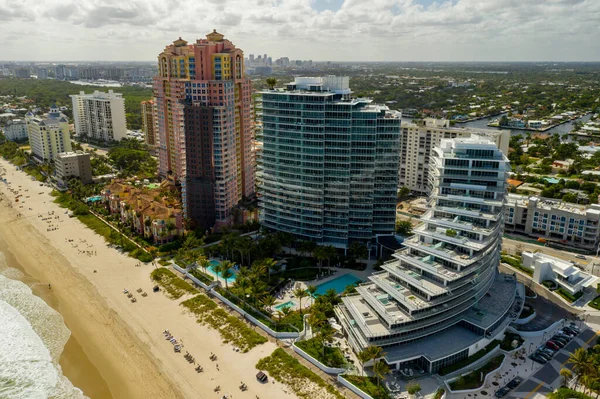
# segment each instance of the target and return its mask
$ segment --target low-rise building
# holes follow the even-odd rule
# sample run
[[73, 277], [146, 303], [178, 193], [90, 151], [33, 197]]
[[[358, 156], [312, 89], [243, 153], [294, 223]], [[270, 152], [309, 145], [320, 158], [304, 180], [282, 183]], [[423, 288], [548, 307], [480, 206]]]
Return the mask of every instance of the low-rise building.
[[525, 196], [509, 193], [506, 208], [506, 218], [505, 227], [507, 232], [524, 234], [534, 238], [542, 239], [554, 244], [568, 246], [575, 246], [580, 249], [589, 251], [596, 250], [599, 243], [600, 204], [593, 204], [588, 207], [535, 196]]
[[58, 154], [54, 159], [55, 165], [55, 175], [58, 181], [64, 185], [71, 178], [75, 177], [80, 179], [83, 184], [87, 184], [92, 183], [92, 171], [90, 154], [82, 151], [76, 151], [74, 152], [67, 152]]
[[184, 234], [184, 219], [180, 201], [174, 198], [179, 198], [179, 194], [174, 184], [169, 181], [164, 181], [157, 187], [135, 185], [122, 181], [114, 181], [102, 191], [102, 198], [110, 213], [119, 215], [120, 221], [129, 227], [133, 231], [160, 244], [168, 242]]
[[28, 138], [28, 133], [26, 120], [22, 119], [7, 120], [4, 130], [4, 134], [7, 140], [12, 141], [20, 141]]
[[522, 265], [533, 270], [533, 279], [536, 283], [540, 284], [547, 280], [552, 281], [573, 295], [594, 284], [599, 278], [582, 271], [573, 264], [567, 261], [541, 253], [534, 253], [526, 251], [522, 253]]

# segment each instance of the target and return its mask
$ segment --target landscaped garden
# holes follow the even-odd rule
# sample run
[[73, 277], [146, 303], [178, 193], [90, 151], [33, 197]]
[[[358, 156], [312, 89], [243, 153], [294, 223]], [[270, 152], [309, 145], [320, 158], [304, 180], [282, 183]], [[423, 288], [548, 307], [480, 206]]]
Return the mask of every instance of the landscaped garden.
[[526, 304], [523, 308], [519, 316], [519, 319], [524, 319], [532, 315], [535, 311], [532, 305]]
[[256, 366], [257, 369], [265, 371], [273, 378], [279, 382], [289, 386], [294, 393], [299, 397], [303, 398], [318, 397], [330, 399], [343, 399], [343, 397], [335, 388], [309, 369], [304, 366], [296, 359], [287, 353], [281, 348], [277, 348], [270, 356], [260, 359]]
[[598, 296], [588, 303], [588, 307], [589, 306], [595, 309], [600, 310], [600, 295]]
[[377, 381], [376, 377], [372, 377], [355, 375], [342, 375], [342, 377], [362, 391], [366, 393], [374, 399], [389, 399], [390, 397], [384, 386]]
[[[519, 347], [523, 344], [524, 340], [523, 339], [520, 335], [512, 333], [507, 331], [500, 345], [501, 349], [507, 351], [511, 351]], [[513, 348], [512, 344], [515, 339], [518, 343], [517, 346]]]
[[581, 291], [580, 291], [573, 295], [562, 287], [559, 287], [555, 292], [565, 299], [567, 301], [571, 303], [575, 302], [577, 300], [583, 296], [583, 292]]
[[312, 338], [312, 339], [296, 342], [295, 345], [314, 358], [329, 367], [342, 368], [347, 365], [346, 360], [341, 350], [337, 347], [332, 347], [325, 345], [317, 338]]
[[442, 376], [463, 368], [474, 362], [478, 360], [497, 347], [502, 342], [499, 340], [493, 340], [484, 348], [480, 350], [468, 358], [454, 364], [443, 368], [437, 373]]
[[501, 257], [501, 261], [522, 272], [530, 276], [533, 276], [533, 270], [530, 269], [522, 265], [521, 261], [518, 259], [509, 255], [502, 255]]
[[505, 356], [506, 355], [502, 354], [491, 359], [488, 363], [466, 375], [460, 377], [454, 381], [449, 384], [450, 388], [455, 391], [460, 390], [475, 389], [480, 387], [483, 385], [483, 381], [481, 379], [481, 375], [483, 372], [484, 380], [486, 375], [500, 367]]

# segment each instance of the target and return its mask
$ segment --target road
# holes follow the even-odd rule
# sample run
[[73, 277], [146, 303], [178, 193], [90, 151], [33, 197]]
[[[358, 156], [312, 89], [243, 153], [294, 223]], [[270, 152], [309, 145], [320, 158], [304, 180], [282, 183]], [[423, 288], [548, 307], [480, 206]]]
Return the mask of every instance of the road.
[[581, 265], [583, 270], [589, 273], [593, 272], [594, 276], [600, 276], [600, 258], [586, 255], [585, 260], [577, 258], [575, 253], [568, 252], [563, 250], [556, 249], [537, 244], [520, 241], [507, 238], [503, 238], [503, 242], [502, 249], [514, 255], [518, 250], [523, 251], [541, 251], [545, 254], [570, 262], [576, 262]]

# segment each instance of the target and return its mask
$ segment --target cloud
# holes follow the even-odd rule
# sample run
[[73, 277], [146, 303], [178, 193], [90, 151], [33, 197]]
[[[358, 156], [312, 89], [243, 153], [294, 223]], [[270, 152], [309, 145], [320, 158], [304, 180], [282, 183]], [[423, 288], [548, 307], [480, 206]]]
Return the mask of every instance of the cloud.
[[[68, 59], [93, 59], [101, 56], [116, 59], [152, 60], [170, 42], [181, 35], [191, 43], [215, 28], [247, 53], [271, 53], [272, 57], [287, 56], [293, 59], [336, 60], [501, 60], [600, 60], [600, 17], [600, 0], [278, 0], [76, 0], [18, 0], [0, 0], [0, 18], [5, 35], [19, 35], [20, 44], [3, 43], [0, 54], [6, 59], [22, 59], [33, 56], [43, 59], [66, 55]], [[60, 44], [64, 37], [75, 38], [63, 49]], [[38, 39], [43, 32], [42, 39], [56, 44], [50, 47]]]

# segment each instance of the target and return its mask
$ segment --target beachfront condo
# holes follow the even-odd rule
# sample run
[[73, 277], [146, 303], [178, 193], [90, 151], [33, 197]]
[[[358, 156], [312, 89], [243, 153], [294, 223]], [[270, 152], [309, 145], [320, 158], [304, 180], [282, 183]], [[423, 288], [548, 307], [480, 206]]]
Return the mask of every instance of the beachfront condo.
[[181, 185], [183, 209], [186, 217], [192, 220], [197, 228], [208, 229], [233, 223], [234, 209], [244, 196], [248, 198], [254, 196], [254, 159], [252, 150], [253, 132], [251, 101], [251, 82], [244, 74], [244, 52], [215, 30], [192, 44], [180, 38], [169, 45], [158, 55], [158, 75], [154, 77], [154, 91], [156, 130], [158, 143], [159, 173], [162, 177], [169, 177]]
[[262, 147], [260, 163], [259, 212], [262, 225], [272, 230], [291, 233], [299, 239], [315, 241], [319, 244], [345, 249], [353, 242], [370, 245], [378, 234], [388, 235], [394, 232], [400, 137], [400, 114], [382, 105], [375, 105], [370, 99], [352, 98], [348, 77], [327, 76], [323, 77], [299, 77], [282, 89], [262, 90]]
[[127, 137], [124, 99], [120, 93], [115, 93], [110, 89], [108, 93], [96, 91], [90, 94], [86, 94], [82, 91], [76, 95], [71, 95], [73, 106], [73, 116], [75, 128], [77, 136], [107, 142], [119, 141]]
[[156, 114], [155, 107], [155, 103], [153, 100], [141, 101], [142, 127], [142, 131], [144, 135], [144, 141], [150, 151], [154, 154], [157, 143], [156, 130], [155, 126], [156, 122], [154, 115]]
[[52, 104], [50, 108], [50, 112], [42, 116], [37, 116], [30, 112], [25, 115], [31, 152], [35, 160], [39, 162], [47, 162], [55, 159], [59, 153], [68, 152], [72, 151], [68, 119], [64, 114], [62, 114], [56, 104]]
[[352, 347], [358, 352], [370, 345], [383, 347], [387, 363], [402, 371], [415, 366], [430, 373], [436, 373], [445, 367], [465, 359], [481, 349], [492, 340], [502, 336], [507, 325], [519, 315], [524, 299], [523, 289], [512, 275], [499, 274], [498, 269], [504, 221], [504, 208], [507, 192], [506, 180], [510, 162], [492, 141], [478, 136], [442, 140], [432, 153], [429, 177], [429, 209], [421, 219], [422, 223], [414, 229], [414, 235], [404, 241], [404, 247], [393, 254], [393, 258], [382, 266], [382, 270], [371, 275], [369, 281], [358, 286], [356, 295], [342, 297], [342, 304], [336, 308], [336, 314]]

